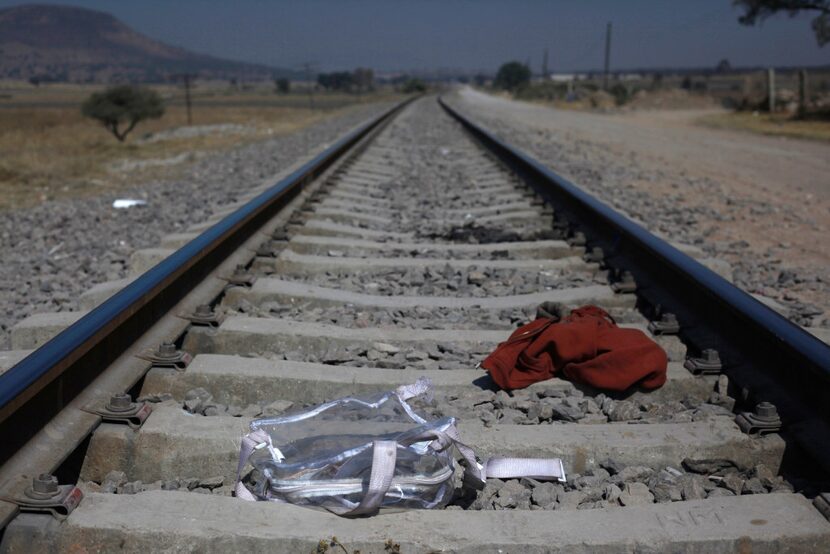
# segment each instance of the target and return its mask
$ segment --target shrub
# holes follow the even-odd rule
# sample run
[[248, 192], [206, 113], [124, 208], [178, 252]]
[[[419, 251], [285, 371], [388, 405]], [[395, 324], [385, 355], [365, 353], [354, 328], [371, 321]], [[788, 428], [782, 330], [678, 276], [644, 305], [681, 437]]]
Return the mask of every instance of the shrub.
[[[82, 105], [81, 111], [84, 116], [98, 121], [120, 141], [124, 141], [128, 133], [133, 130], [140, 121], [160, 118], [164, 113], [164, 107], [162, 99], [155, 91], [130, 85], [122, 85], [109, 88], [102, 92], [93, 93]], [[122, 130], [122, 125], [127, 125]]]
[[551, 81], [546, 81], [528, 85], [521, 88], [516, 91], [516, 97], [525, 100], [544, 100], [551, 101], [565, 98], [568, 87], [566, 83], [559, 83]]
[[625, 85], [621, 83], [616, 83], [609, 91], [614, 97], [616, 105], [621, 106], [628, 102], [631, 98], [631, 94], [629, 90]]
[[499, 69], [494, 82], [494, 87], [506, 90], [514, 91], [529, 83], [531, 78], [531, 70], [525, 65], [519, 62], [514, 61], [503, 64]]
[[418, 93], [424, 93], [427, 89], [426, 85], [421, 79], [415, 78], [410, 78], [403, 84], [402, 88], [402, 92], [407, 94]]
[[290, 83], [289, 79], [285, 78], [279, 78], [274, 81], [277, 92], [284, 94], [288, 93], [290, 90]]

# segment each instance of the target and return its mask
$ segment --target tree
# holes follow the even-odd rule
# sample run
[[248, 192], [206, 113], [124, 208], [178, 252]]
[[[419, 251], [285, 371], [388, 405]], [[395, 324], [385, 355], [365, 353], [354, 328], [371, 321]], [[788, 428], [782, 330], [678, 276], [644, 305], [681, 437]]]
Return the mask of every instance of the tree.
[[422, 93], [426, 91], [426, 86], [424, 82], [420, 79], [416, 78], [410, 78], [404, 83], [402, 88], [402, 92], [406, 94], [418, 93]]
[[369, 91], [373, 89], [374, 81], [374, 74], [372, 69], [366, 68], [358, 68], [353, 71], [352, 79], [358, 90]]
[[718, 73], [726, 73], [731, 72], [732, 68], [731, 64], [728, 59], [725, 58], [720, 60], [716, 67], [715, 71]]
[[289, 79], [285, 78], [279, 78], [274, 80], [275, 85], [277, 92], [284, 94], [290, 92], [290, 83]]
[[[116, 137], [119, 141], [123, 142], [128, 134], [142, 120], [160, 118], [164, 113], [164, 105], [162, 99], [155, 91], [130, 85], [122, 85], [109, 88], [102, 92], [93, 93], [81, 106], [81, 111], [84, 116], [97, 120]], [[120, 129], [126, 123], [126, 128]]]
[[350, 91], [354, 83], [354, 76], [351, 72], [346, 71], [342, 72], [322, 73], [318, 74], [318, 84], [328, 90], [339, 90]]
[[494, 82], [494, 87], [506, 90], [514, 91], [520, 87], [529, 83], [531, 78], [531, 71], [528, 66], [516, 61], [512, 61], [502, 65], [499, 69]]
[[813, 19], [811, 25], [818, 43], [822, 47], [830, 42], [830, 0], [733, 0], [733, 5], [743, 8], [744, 12], [739, 18], [740, 23], [746, 25], [754, 25], [780, 12], [787, 12], [791, 18], [801, 12], [819, 12], [817, 16]]

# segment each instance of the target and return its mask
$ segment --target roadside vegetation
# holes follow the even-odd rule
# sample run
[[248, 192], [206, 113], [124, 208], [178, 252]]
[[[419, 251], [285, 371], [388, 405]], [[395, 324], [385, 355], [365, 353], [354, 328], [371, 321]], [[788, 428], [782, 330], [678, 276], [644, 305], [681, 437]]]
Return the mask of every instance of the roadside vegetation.
[[530, 67], [514, 61], [502, 65], [493, 80], [483, 85], [495, 92], [508, 93], [515, 99], [550, 104], [560, 108], [583, 110], [608, 110], [630, 107], [668, 107], [690, 107], [701, 108], [717, 106], [717, 102], [707, 94], [710, 76], [672, 76], [668, 78], [661, 73], [645, 75], [611, 75], [606, 87], [601, 74], [593, 73], [552, 75], [547, 78], [532, 74]]
[[761, 134], [822, 141], [830, 141], [830, 72], [809, 74], [805, 72], [800, 76], [783, 74], [775, 77], [776, 84], [772, 99], [767, 88], [767, 82], [762, 74], [746, 75], [741, 93], [724, 104], [730, 111], [707, 115], [699, 119], [699, 123], [716, 128], [729, 129], [753, 132]]
[[415, 78], [411, 78], [406, 80], [401, 87], [401, 91], [405, 94], [414, 94], [425, 93], [428, 89], [427, 85], [421, 79]]
[[[476, 87], [488, 88], [491, 92], [510, 95], [514, 99], [547, 104], [563, 109], [619, 112], [640, 109], [709, 109], [714, 112], [698, 119], [700, 124], [718, 128], [735, 129], [765, 134], [826, 141], [830, 135], [830, 71], [825, 67], [810, 72], [789, 68], [783, 71], [755, 69], [734, 71], [728, 59], [721, 59], [713, 68], [695, 71], [647, 72], [588, 72], [568, 74], [547, 72], [547, 50], [541, 75], [534, 75], [530, 67], [517, 61], [502, 64], [493, 80], [475, 78]], [[732, 0], [733, 5], [741, 12], [737, 20], [743, 25], [754, 26], [772, 17], [783, 15], [810, 14], [812, 34], [820, 48], [830, 44], [830, 0]]]
[[[197, 83], [193, 90], [192, 126], [188, 126], [183, 89], [172, 85], [150, 87], [163, 100], [164, 113], [157, 118], [141, 120], [123, 142], [115, 140], [99, 122], [84, 116], [80, 106], [94, 94], [104, 92], [105, 87], [92, 85], [0, 83], [0, 209], [32, 205], [53, 198], [97, 194], [161, 177], [171, 177], [197, 157], [281, 134], [291, 133], [358, 104], [400, 98], [400, 93], [391, 89], [355, 94], [314, 90], [311, 109], [308, 92], [304, 87], [265, 82], [255, 85], [241, 85], [225, 82]], [[121, 134], [130, 125], [129, 117], [118, 129]], [[106, 117], [108, 113], [98, 105], [95, 114]]]
[[772, 115], [768, 113], [743, 111], [735, 111], [703, 116], [697, 121], [701, 124], [715, 128], [745, 131], [768, 135], [830, 142], [830, 113], [823, 118], [803, 119], [785, 113]]
[[492, 80], [478, 85], [492, 93], [506, 95], [514, 99], [548, 105], [560, 109], [618, 113], [631, 110], [675, 109], [707, 111], [699, 119], [699, 123], [707, 126], [814, 140], [827, 140], [830, 135], [830, 71], [825, 69], [808, 72], [801, 78], [797, 70], [775, 72], [775, 97], [773, 114], [769, 110], [767, 71], [735, 71], [725, 58], [710, 70], [694, 72], [610, 74], [607, 87], [601, 74], [554, 75], [546, 79], [531, 75], [530, 69], [517, 62], [504, 63]]

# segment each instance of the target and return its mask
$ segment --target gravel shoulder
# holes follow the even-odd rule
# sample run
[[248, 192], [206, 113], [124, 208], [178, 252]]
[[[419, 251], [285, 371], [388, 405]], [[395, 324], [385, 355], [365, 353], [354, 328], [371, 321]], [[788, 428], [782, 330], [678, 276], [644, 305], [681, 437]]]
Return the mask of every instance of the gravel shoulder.
[[[0, 349], [8, 348], [9, 329], [18, 321], [32, 314], [76, 310], [78, 295], [99, 282], [126, 278], [130, 254], [135, 250], [156, 246], [163, 235], [181, 231], [190, 225], [203, 221], [223, 206], [237, 201], [240, 195], [303, 158], [311, 155], [350, 129], [391, 105], [383, 102], [347, 108], [338, 115], [299, 131], [200, 158], [185, 170], [175, 169], [176, 178], [158, 179], [134, 187], [89, 198], [48, 201], [32, 208], [0, 212], [0, 328]], [[115, 198], [134, 198], [146, 200], [147, 206], [118, 210], [111, 207]]]
[[790, 318], [803, 325], [830, 327], [830, 245], [825, 238], [830, 227], [830, 148], [828, 144], [707, 128], [694, 123], [705, 111], [641, 111], [610, 115], [560, 110], [491, 96], [466, 88], [452, 95], [450, 101], [500, 136], [522, 148], [600, 198], [646, 224], [649, 229], [675, 240], [695, 244], [733, 265], [735, 282], [746, 290], [775, 300], [784, 306]]

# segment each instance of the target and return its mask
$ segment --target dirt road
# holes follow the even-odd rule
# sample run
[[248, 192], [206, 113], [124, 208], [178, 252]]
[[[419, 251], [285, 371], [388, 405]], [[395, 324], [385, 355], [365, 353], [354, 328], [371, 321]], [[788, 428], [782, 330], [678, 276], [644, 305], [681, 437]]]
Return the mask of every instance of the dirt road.
[[830, 226], [830, 144], [705, 128], [694, 123], [705, 111], [643, 111], [618, 114], [598, 114], [555, 109], [491, 96], [466, 88], [453, 97], [460, 107], [496, 132], [519, 145], [593, 193], [645, 223], [650, 228], [679, 240], [701, 244], [713, 253], [733, 263], [736, 282], [747, 290], [781, 301], [793, 312], [791, 316], [802, 324], [830, 326], [830, 241], [826, 239]]

